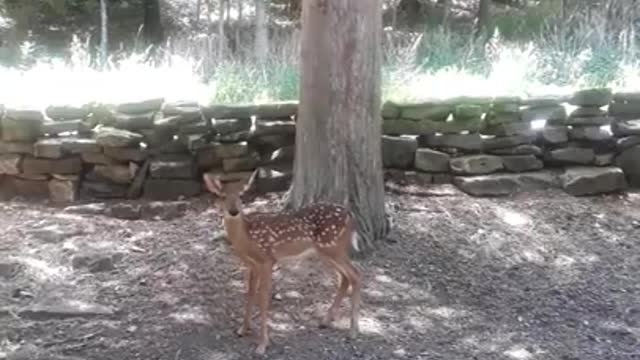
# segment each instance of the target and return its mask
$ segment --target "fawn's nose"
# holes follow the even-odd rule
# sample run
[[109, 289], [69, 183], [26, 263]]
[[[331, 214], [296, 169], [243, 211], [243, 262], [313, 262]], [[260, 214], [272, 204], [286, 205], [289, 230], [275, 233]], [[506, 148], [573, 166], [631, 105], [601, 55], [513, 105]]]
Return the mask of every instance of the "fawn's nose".
[[233, 216], [237, 216], [239, 214], [239, 210], [235, 208], [233, 208], [228, 210], [229, 215]]

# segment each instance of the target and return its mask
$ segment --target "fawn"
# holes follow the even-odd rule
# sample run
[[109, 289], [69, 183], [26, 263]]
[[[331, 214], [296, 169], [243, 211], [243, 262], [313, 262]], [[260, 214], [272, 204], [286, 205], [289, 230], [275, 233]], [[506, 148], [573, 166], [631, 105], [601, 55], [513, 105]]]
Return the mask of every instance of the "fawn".
[[260, 331], [256, 353], [264, 354], [269, 343], [268, 327], [267, 323], [272, 289], [272, 276], [273, 266], [281, 259], [317, 254], [335, 269], [340, 277], [337, 293], [326, 315], [320, 323], [321, 327], [325, 327], [335, 320], [337, 310], [351, 285], [351, 310], [350, 337], [355, 338], [359, 330], [360, 274], [350, 261], [348, 253], [349, 243], [353, 240], [353, 245], [357, 250], [353, 218], [349, 211], [341, 206], [330, 204], [314, 204], [293, 212], [244, 214], [242, 206], [241, 196], [251, 188], [257, 173], [255, 171], [248, 181], [241, 183], [221, 183], [217, 177], [207, 174], [203, 175], [206, 188], [215, 195], [215, 203], [223, 210], [223, 222], [225, 231], [233, 252], [246, 267], [245, 278], [247, 292], [243, 323], [236, 333], [241, 337], [250, 333], [251, 312], [257, 296], [260, 314]]

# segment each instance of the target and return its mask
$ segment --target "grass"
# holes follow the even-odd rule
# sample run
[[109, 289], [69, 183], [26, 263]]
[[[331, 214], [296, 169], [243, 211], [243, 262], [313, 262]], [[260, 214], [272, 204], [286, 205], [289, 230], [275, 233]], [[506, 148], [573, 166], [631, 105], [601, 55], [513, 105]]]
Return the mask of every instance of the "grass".
[[[507, 41], [498, 32], [485, 44], [472, 41], [452, 33], [432, 31], [405, 41], [385, 41], [385, 59], [382, 71], [383, 98], [398, 101], [416, 101], [429, 98], [444, 98], [457, 96], [530, 95], [566, 93], [579, 88], [609, 86], [616, 90], [640, 91], [640, 51], [632, 46], [621, 46], [619, 42], [603, 39], [594, 43], [586, 37], [562, 38], [546, 35], [535, 41], [521, 42]], [[295, 43], [281, 42], [268, 61], [259, 64], [246, 57], [242, 59], [220, 56], [215, 48], [203, 53], [201, 45], [182, 41], [180, 48], [167, 47], [153, 64], [148, 61], [145, 51], [113, 55], [108, 71], [98, 71], [92, 67], [87, 43], [76, 41], [71, 48], [71, 58], [66, 61], [34, 55], [33, 46], [23, 46], [21, 55], [28, 68], [0, 67], [3, 85], [0, 89], [0, 97], [6, 106], [30, 106], [43, 107], [51, 103], [80, 104], [94, 101], [114, 103], [161, 96], [171, 100], [193, 100], [220, 103], [258, 102], [297, 99], [299, 72]]]

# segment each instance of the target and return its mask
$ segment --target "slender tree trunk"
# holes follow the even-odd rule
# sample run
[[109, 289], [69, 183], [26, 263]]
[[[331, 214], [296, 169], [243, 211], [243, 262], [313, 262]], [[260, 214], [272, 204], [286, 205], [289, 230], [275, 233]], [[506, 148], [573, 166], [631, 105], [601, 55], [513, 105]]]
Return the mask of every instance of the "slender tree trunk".
[[385, 220], [384, 193], [381, 154], [381, 61], [382, 11], [381, 0], [304, 0], [302, 14], [301, 71], [300, 103], [296, 129], [296, 151], [294, 165], [294, 177], [288, 200], [290, 206], [295, 208], [321, 200], [329, 201], [348, 205], [354, 214], [360, 238], [360, 250], [370, 250], [377, 240], [385, 236], [388, 230]]
[[100, 67], [104, 69], [107, 65], [108, 57], [108, 17], [106, 0], [100, 0], [100, 17], [101, 21], [100, 34]]
[[194, 22], [194, 27], [196, 31], [199, 31], [200, 24], [201, 8], [202, 2], [201, 0], [197, 0], [196, 5], [196, 12]]
[[218, 27], [219, 47], [219, 56], [220, 58], [224, 57], [226, 50], [226, 41], [224, 28], [224, 24], [226, 4], [225, 4], [227, 0], [220, 0], [219, 7]]
[[256, 59], [260, 62], [266, 61], [268, 55], [269, 49], [269, 45], [268, 30], [267, 25], [268, 23], [266, 7], [267, 3], [267, 0], [255, 0], [255, 7], [256, 11], [255, 20], [255, 55]]
[[146, 45], [161, 45], [164, 40], [164, 33], [161, 21], [160, 2], [159, 0], [144, 0], [144, 11], [143, 34]]
[[238, 16], [236, 24], [235, 35], [236, 53], [240, 53], [239, 49], [241, 49], [241, 43], [242, 45], [241, 36], [241, 31], [243, 24], [243, 0], [238, 0]]
[[477, 27], [475, 37], [478, 38], [483, 37], [486, 41], [491, 35], [491, 17], [491, 0], [480, 0], [478, 13], [477, 18]]

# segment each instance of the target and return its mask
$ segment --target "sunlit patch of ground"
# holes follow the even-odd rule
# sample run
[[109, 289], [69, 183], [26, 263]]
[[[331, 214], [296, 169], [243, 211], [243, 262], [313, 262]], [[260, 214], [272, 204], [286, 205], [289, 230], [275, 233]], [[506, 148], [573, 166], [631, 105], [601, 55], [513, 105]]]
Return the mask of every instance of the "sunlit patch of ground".
[[[639, 355], [640, 335], [640, 199], [637, 195], [574, 198], [554, 190], [507, 198], [487, 199], [472, 198], [457, 192], [442, 192], [437, 196], [406, 195], [401, 193], [387, 196], [397, 225], [389, 243], [382, 243], [372, 256], [355, 262], [363, 273], [361, 337], [347, 341], [349, 301], [345, 299], [338, 320], [331, 329], [318, 329], [318, 323], [335, 293], [335, 274], [319, 261], [293, 262], [275, 270], [271, 317], [273, 343], [267, 353], [274, 359], [385, 359], [396, 358], [427, 359], [624, 359]], [[222, 239], [216, 210], [206, 210], [206, 200], [193, 200], [186, 217], [169, 221], [124, 221], [106, 217], [63, 214], [38, 204], [2, 203], [0, 259], [0, 355], [37, 359], [171, 359], [194, 360], [252, 358], [253, 338], [238, 338], [234, 333], [241, 320], [244, 298], [243, 275]], [[74, 264], [78, 254], [108, 262], [97, 268]], [[272, 196], [255, 203], [263, 210], [278, 199]], [[71, 316], [55, 317], [56, 311], [72, 312]]]

